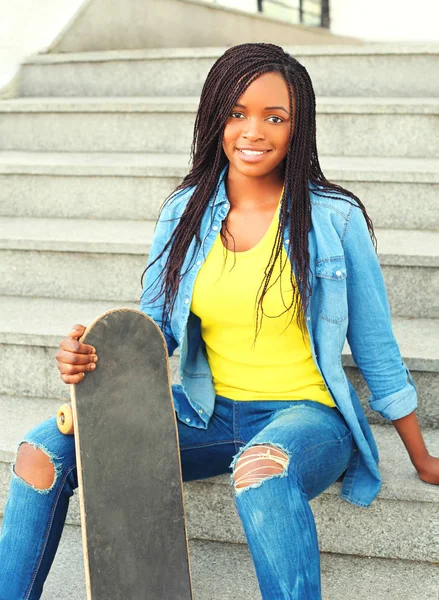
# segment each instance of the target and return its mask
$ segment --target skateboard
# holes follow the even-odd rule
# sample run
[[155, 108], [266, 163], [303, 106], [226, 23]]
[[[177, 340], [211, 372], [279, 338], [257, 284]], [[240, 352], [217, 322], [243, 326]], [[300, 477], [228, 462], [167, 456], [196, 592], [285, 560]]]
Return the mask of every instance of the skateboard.
[[83, 546], [88, 600], [192, 600], [192, 586], [183, 497], [183, 491], [177, 426], [170, 382], [168, 357], [165, 340], [158, 326], [141, 311], [121, 308], [105, 312], [86, 329], [80, 341], [95, 346], [98, 357], [95, 370], [87, 374], [79, 384], [71, 384], [71, 404], [65, 404], [58, 410], [57, 426], [64, 434], [74, 434], [77, 463]]

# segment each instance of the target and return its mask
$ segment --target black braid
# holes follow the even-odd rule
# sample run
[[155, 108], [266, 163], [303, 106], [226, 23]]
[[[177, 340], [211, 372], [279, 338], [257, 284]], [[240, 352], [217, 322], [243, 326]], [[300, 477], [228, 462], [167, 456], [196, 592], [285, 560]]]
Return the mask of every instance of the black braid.
[[[177, 191], [196, 186], [175, 229], [159, 255], [147, 268], [153, 265], [170, 246], [170, 251], [161, 277], [161, 287], [154, 301], [163, 296], [163, 325], [168, 321], [173, 310], [180, 282], [183, 276], [182, 267], [192, 241], [196, 241], [188, 268], [192, 267], [196, 252], [201, 244], [200, 231], [201, 221], [218, 181], [221, 172], [228, 162], [222, 147], [224, 129], [228, 118], [238, 99], [252, 82], [261, 75], [268, 72], [281, 73], [289, 89], [290, 114], [293, 115], [293, 98], [295, 102], [295, 128], [291, 118], [289, 150], [284, 161], [284, 189], [281, 201], [279, 225], [269, 262], [255, 302], [256, 312], [255, 339], [261, 328], [263, 311], [262, 302], [268, 288], [276, 282], [270, 282], [277, 260], [281, 260], [281, 273], [286, 265], [282, 260], [283, 236], [284, 229], [288, 228], [290, 259], [296, 273], [296, 278], [291, 268], [290, 280], [293, 290], [293, 298], [286, 310], [292, 309], [292, 319], [297, 307], [297, 320], [303, 338], [306, 330], [305, 316], [311, 295], [309, 280], [308, 232], [311, 228], [311, 207], [309, 189], [309, 182], [318, 186], [315, 194], [349, 201], [346, 197], [355, 201], [363, 213], [376, 251], [376, 240], [372, 222], [363, 204], [356, 195], [342, 187], [328, 181], [321, 170], [318, 157], [316, 138], [316, 106], [314, 90], [308, 73], [304, 66], [278, 46], [270, 43], [246, 43], [230, 47], [212, 66], [204, 83], [195, 120], [190, 156], [191, 167], [189, 172], [164, 203], [171, 201]], [[290, 198], [290, 216], [287, 211], [287, 198]], [[224, 228], [227, 232], [227, 217], [224, 221]], [[140, 280], [142, 285], [146, 268]]]

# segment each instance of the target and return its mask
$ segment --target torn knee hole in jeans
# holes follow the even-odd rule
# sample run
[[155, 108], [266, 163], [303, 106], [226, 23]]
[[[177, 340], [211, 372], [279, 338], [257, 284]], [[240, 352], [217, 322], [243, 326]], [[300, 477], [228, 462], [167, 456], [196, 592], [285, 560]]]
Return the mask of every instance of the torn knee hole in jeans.
[[[60, 459], [56, 455], [48, 450], [44, 445], [33, 442], [29, 440], [24, 440], [18, 445], [17, 452], [17, 458], [15, 464], [11, 462], [11, 471], [14, 478], [24, 486], [32, 489], [38, 493], [43, 494], [47, 494], [51, 492], [55, 485], [59, 475], [62, 470], [62, 466], [59, 462], [55, 463], [55, 461]], [[51, 464], [50, 477], [51, 482], [49, 486], [45, 481], [44, 486], [38, 485], [38, 473], [35, 478], [27, 472], [25, 473], [17, 473], [16, 470], [17, 462], [20, 462], [20, 457], [19, 455], [20, 449], [24, 444], [38, 451], [44, 455], [44, 459], [48, 459], [47, 464]], [[20, 472], [23, 466], [19, 465], [19, 470]]]
[[[237, 494], [251, 488], [259, 487], [264, 482], [275, 477], [284, 477], [288, 475], [288, 467], [290, 459], [290, 453], [282, 445], [267, 442], [259, 444], [250, 443], [242, 447], [231, 463], [232, 473], [230, 478]], [[250, 466], [246, 471], [240, 476], [239, 472], [242, 468]], [[245, 452], [248, 450], [255, 450], [252, 452]], [[276, 471], [272, 472], [275, 467]]]

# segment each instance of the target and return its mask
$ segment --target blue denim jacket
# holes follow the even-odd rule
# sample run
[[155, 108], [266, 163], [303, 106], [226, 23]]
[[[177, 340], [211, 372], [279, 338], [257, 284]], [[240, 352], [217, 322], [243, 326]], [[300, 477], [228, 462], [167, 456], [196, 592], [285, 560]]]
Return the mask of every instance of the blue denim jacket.
[[[341, 412], [350, 428], [355, 442], [353, 454], [342, 481], [340, 497], [355, 505], [369, 507], [383, 485], [378, 468], [379, 456], [375, 440], [356, 392], [343, 370], [341, 356], [346, 336], [354, 359], [371, 392], [368, 401], [371, 408], [388, 420], [400, 419], [417, 408], [417, 391], [412, 377], [402, 358], [392, 330], [390, 309], [381, 269], [361, 209], [344, 200], [316, 195], [310, 185], [312, 212], [312, 229], [308, 232], [312, 295], [306, 318], [313, 358], [337, 407]], [[193, 427], [206, 428], [213, 412], [216, 395], [201, 333], [200, 319], [190, 312], [193, 289], [197, 274], [212, 246], [230, 207], [227, 197], [225, 181], [229, 165], [225, 165], [217, 184], [217, 195], [213, 194], [203, 217], [200, 231], [201, 247], [196, 248], [194, 239], [188, 251], [182, 271], [185, 275], [181, 281], [170, 323], [164, 329], [161, 318], [162, 303], [152, 300], [157, 293], [157, 278], [164, 266], [169, 250], [146, 272], [139, 309], [157, 322], [163, 332], [170, 356], [180, 346], [180, 384], [173, 387], [175, 410], [179, 419]], [[193, 187], [177, 192], [162, 211], [154, 233], [148, 264], [157, 257], [175, 227], [193, 191]], [[287, 254], [289, 241], [286, 233], [283, 245]]]

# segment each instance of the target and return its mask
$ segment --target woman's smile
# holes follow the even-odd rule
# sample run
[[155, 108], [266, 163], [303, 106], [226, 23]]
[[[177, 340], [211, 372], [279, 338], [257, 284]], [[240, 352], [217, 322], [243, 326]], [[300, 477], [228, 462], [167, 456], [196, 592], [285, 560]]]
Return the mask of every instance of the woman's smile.
[[259, 162], [265, 159], [265, 155], [271, 150], [255, 150], [236, 148], [236, 150], [239, 156], [244, 162], [251, 163]]

